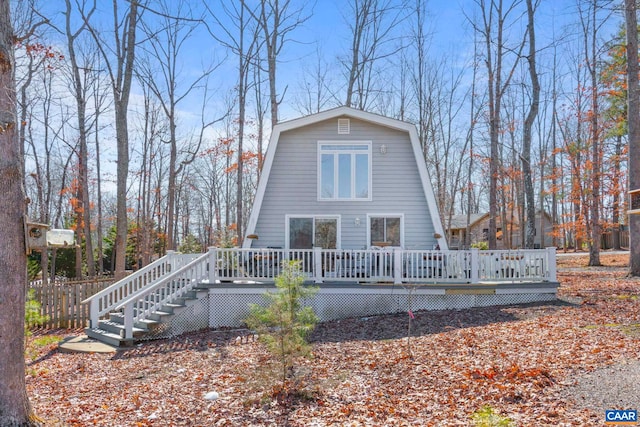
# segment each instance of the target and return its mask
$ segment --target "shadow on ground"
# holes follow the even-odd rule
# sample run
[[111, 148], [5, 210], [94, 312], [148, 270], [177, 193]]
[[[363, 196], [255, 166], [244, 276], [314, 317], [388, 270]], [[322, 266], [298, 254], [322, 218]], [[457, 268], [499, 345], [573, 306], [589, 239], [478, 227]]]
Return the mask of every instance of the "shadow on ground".
[[[411, 335], [415, 337], [441, 333], [452, 330], [481, 326], [497, 323], [512, 322], [552, 314], [566, 307], [574, 307], [574, 304], [561, 300], [545, 302], [517, 305], [484, 307], [460, 310], [426, 311], [414, 312]], [[409, 317], [408, 313], [345, 319], [322, 323], [316, 327], [311, 337], [311, 342], [335, 342], [359, 340], [376, 340], [399, 339], [407, 336]]]

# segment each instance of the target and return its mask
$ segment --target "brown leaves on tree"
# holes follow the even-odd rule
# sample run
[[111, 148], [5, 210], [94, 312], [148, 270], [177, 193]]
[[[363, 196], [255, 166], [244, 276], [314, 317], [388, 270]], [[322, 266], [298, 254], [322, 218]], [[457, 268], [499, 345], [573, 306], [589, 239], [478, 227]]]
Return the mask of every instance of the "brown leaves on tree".
[[[50, 425], [228, 426], [243, 425], [358, 425], [414, 426], [472, 425], [471, 414], [487, 405], [520, 425], [601, 425], [605, 409], [576, 401], [568, 391], [582, 375], [638, 357], [640, 345], [640, 281], [625, 278], [625, 267], [589, 269], [573, 267], [559, 272], [561, 300], [556, 302], [455, 311], [415, 312], [411, 359], [405, 352], [407, 313], [322, 323], [312, 335], [313, 358], [301, 366], [309, 393], [296, 401], [278, 402], [263, 368], [270, 365], [269, 355], [258, 341], [236, 338], [244, 331], [209, 331], [146, 344], [114, 355], [45, 353], [28, 364], [27, 388], [35, 411]], [[219, 399], [210, 402], [202, 397], [209, 391], [219, 392]]]

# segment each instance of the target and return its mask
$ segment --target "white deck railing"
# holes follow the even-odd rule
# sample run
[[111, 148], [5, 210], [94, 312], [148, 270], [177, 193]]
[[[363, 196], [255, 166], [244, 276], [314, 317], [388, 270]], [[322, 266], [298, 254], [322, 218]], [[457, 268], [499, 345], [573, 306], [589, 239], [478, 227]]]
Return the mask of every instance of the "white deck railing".
[[398, 248], [355, 250], [314, 248], [307, 250], [213, 248], [217, 262], [214, 272], [215, 280], [226, 281], [252, 280], [257, 281], [269, 281], [279, 274], [282, 260], [298, 260], [309, 279], [317, 283], [330, 282], [393, 282], [397, 284], [405, 282], [471, 283], [505, 281], [533, 282], [538, 281], [556, 281], [555, 247], [542, 250], [507, 250], [481, 251], [474, 249], [465, 251], [417, 250], [406, 250]]
[[89, 298], [82, 302], [90, 304], [90, 315], [91, 327], [97, 327], [99, 319], [114, 311], [124, 312], [125, 338], [132, 338], [134, 324], [170, 303], [183, 296], [199, 283], [206, 282], [213, 285], [225, 282], [272, 282], [281, 270], [282, 262], [286, 260], [298, 260], [309, 280], [316, 283], [331, 282], [335, 283], [346, 282], [372, 283], [381, 282], [424, 284], [435, 283], [530, 282], [556, 282], [556, 248], [541, 250], [510, 250], [480, 251], [476, 249], [465, 251], [407, 250], [396, 248], [357, 250], [315, 248], [308, 250], [210, 248], [206, 254], [181, 254], [173, 252]]

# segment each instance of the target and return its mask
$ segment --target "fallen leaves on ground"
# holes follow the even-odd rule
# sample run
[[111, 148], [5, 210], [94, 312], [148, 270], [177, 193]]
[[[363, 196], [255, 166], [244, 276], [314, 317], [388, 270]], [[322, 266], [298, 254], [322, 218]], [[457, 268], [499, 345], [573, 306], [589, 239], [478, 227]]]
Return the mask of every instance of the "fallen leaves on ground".
[[[640, 335], [628, 329], [640, 324], [640, 281], [626, 278], [625, 268], [559, 272], [560, 298], [557, 302], [453, 311], [416, 312], [412, 324], [411, 355], [407, 345], [408, 314], [342, 320], [319, 325], [313, 335], [314, 358], [301, 362], [297, 372], [307, 381], [308, 397], [280, 405], [271, 398], [273, 385], [268, 376], [269, 357], [260, 343], [250, 339], [236, 339], [247, 331], [205, 331], [158, 342], [150, 342], [116, 354], [65, 354], [43, 347], [40, 356], [27, 359], [27, 388], [35, 413], [49, 425], [88, 426], [223, 426], [256, 425], [325, 426], [334, 425], [416, 426], [471, 425], [471, 414], [487, 405], [520, 425], [602, 425], [605, 408], [580, 406], [565, 392], [581, 375], [630, 359], [639, 359]], [[214, 390], [220, 397], [205, 401], [204, 395]]]

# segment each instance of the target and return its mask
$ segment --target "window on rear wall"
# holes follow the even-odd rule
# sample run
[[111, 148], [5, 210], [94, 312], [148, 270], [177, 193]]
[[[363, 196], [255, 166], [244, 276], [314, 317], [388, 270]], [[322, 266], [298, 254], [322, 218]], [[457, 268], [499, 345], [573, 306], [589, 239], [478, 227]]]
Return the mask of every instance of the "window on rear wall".
[[318, 147], [318, 161], [319, 165], [318, 188], [318, 200], [371, 200], [371, 143], [335, 143], [319, 142]]
[[370, 219], [370, 245], [374, 246], [382, 244], [386, 246], [402, 246], [401, 235], [401, 217], [391, 216], [388, 217], [384, 216], [372, 216]]

